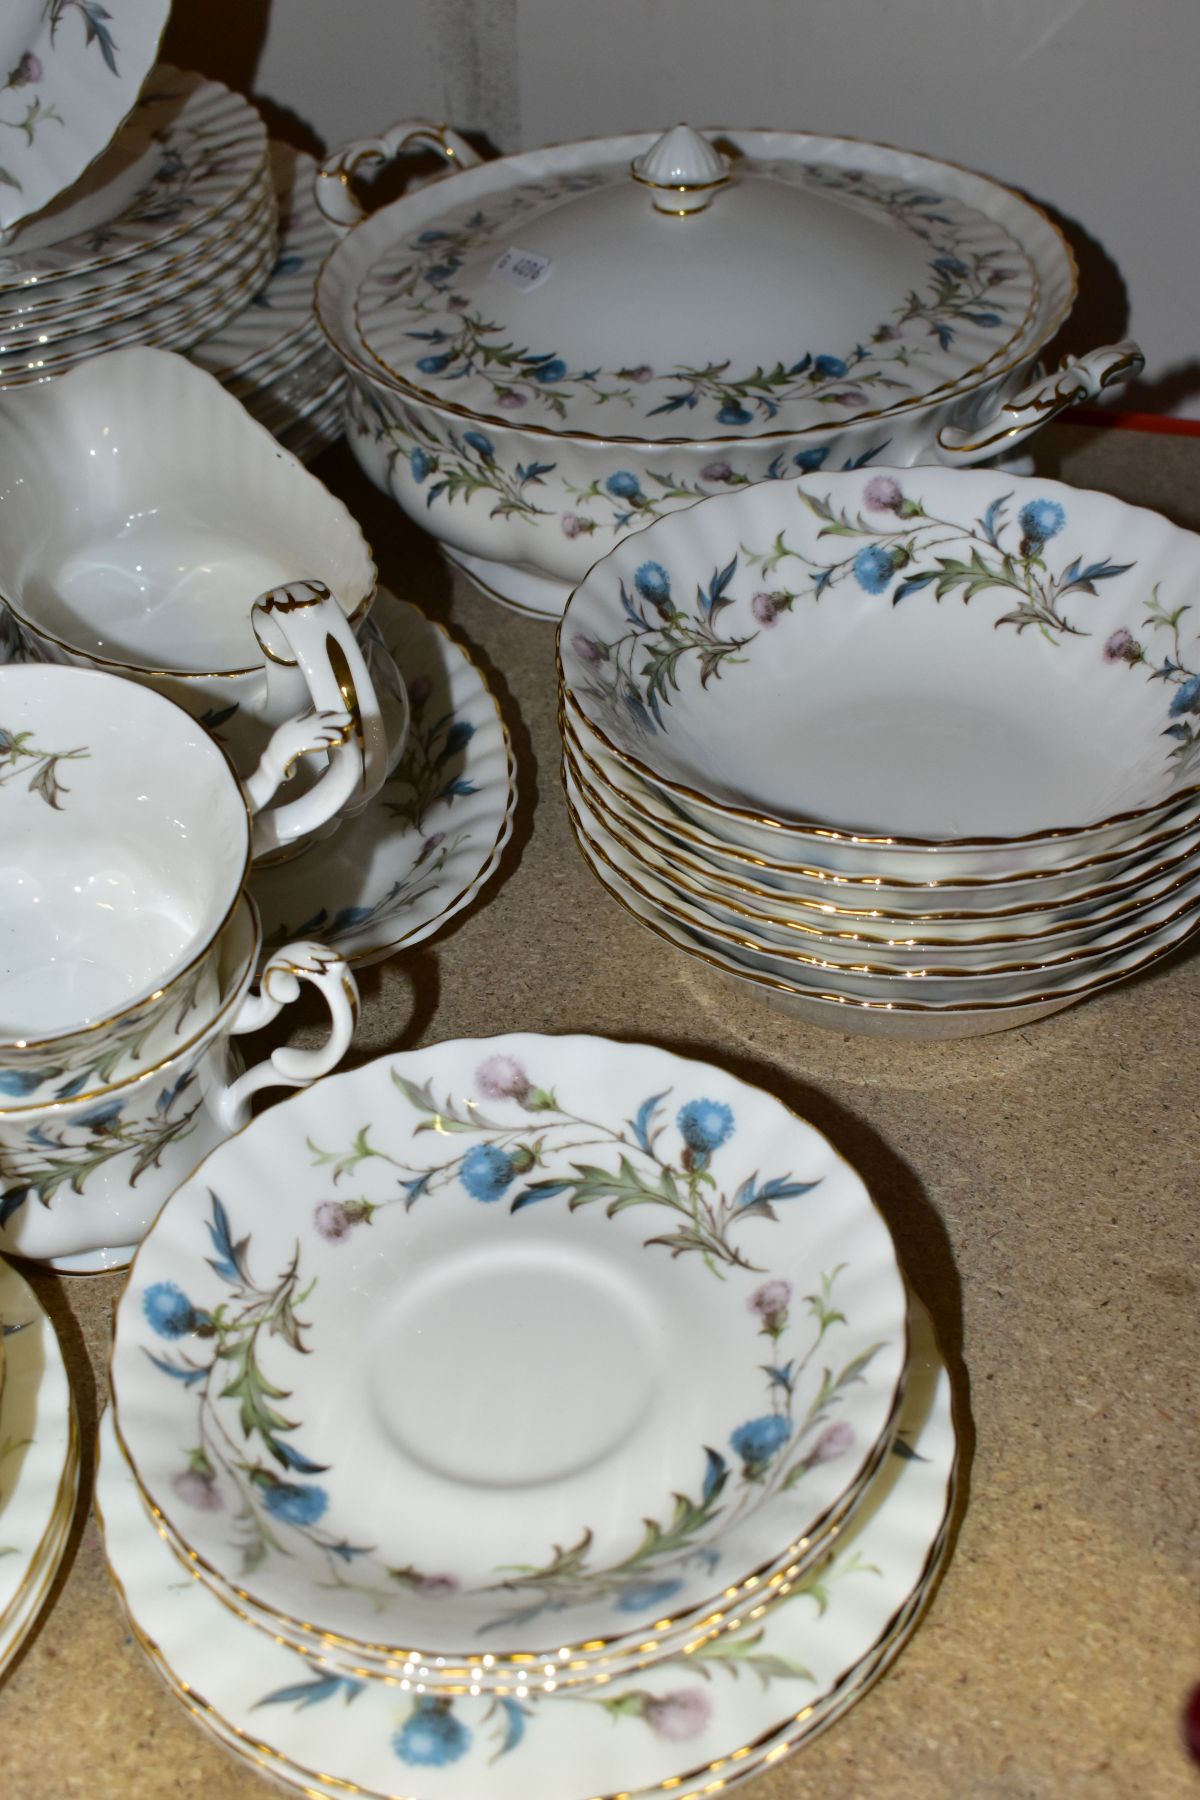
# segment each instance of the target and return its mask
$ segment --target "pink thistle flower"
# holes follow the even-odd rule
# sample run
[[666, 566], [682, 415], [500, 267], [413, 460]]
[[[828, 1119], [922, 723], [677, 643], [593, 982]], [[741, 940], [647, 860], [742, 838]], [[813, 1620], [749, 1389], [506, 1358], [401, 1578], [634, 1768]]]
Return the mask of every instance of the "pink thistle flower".
[[890, 476], [876, 475], [868, 481], [864, 490], [864, 501], [866, 506], [874, 510], [897, 512], [904, 500], [904, 495], [898, 483]]
[[699, 1689], [683, 1689], [661, 1696], [648, 1696], [645, 1705], [645, 1719], [655, 1733], [670, 1742], [683, 1742], [698, 1735], [709, 1724], [712, 1713], [712, 1704], [708, 1696]]
[[498, 396], [498, 405], [506, 410], [518, 410], [526, 406], [526, 397], [513, 389], [505, 389]]
[[811, 1464], [830, 1462], [853, 1448], [856, 1440], [853, 1428], [846, 1422], [840, 1421], [828, 1425], [819, 1435], [805, 1462]]
[[772, 1278], [759, 1286], [747, 1301], [747, 1308], [765, 1320], [778, 1315], [787, 1309], [793, 1294], [792, 1285], [784, 1279]]
[[533, 1091], [533, 1086], [522, 1068], [513, 1058], [500, 1054], [487, 1059], [476, 1071], [476, 1085], [481, 1094], [492, 1100], [512, 1099], [523, 1105]]
[[211, 1513], [223, 1510], [224, 1503], [213, 1478], [190, 1467], [173, 1478], [172, 1485], [174, 1490], [181, 1499], [197, 1510]]
[[726, 483], [732, 478], [733, 472], [731, 465], [726, 461], [714, 461], [705, 465], [700, 472], [700, 477], [702, 481]]
[[572, 512], [567, 512], [561, 515], [560, 522], [561, 528], [565, 536], [572, 539], [578, 537], [584, 529], [584, 523]]

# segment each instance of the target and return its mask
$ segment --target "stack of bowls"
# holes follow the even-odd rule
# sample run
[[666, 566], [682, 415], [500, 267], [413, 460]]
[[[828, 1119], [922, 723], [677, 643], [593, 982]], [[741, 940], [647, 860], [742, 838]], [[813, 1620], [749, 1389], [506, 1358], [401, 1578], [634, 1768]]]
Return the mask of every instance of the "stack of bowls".
[[[142, 1497], [144, 1549], [110, 1552], [143, 1588], [142, 1626], [158, 1645], [181, 1563], [206, 1591], [173, 1673], [182, 1693], [198, 1687], [202, 1612], [224, 1640], [219, 1696], [204, 1679], [212, 1728], [235, 1743], [249, 1719], [257, 1747], [288, 1731], [281, 1704], [373, 1690], [392, 1722], [382, 1747], [410, 1763], [458, 1761], [472, 1737], [468, 1716], [509, 1722], [511, 1751], [533, 1704], [560, 1757], [581, 1722], [579, 1696], [598, 1693], [613, 1718], [649, 1703], [660, 1664], [751, 1655], [767, 1616], [843, 1544], [896, 1439], [909, 1359], [907, 1298], [890, 1235], [860, 1179], [820, 1134], [771, 1097], [716, 1068], [651, 1047], [589, 1038], [516, 1035], [423, 1047], [318, 1083], [221, 1146], [169, 1200], [140, 1249], [117, 1313], [103, 1507], [123, 1481]], [[385, 1793], [360, 1732], [376, 1703], [365, 1698], [337, 1734], [337, 1782]], [[634, 1786], [602, 1767], [569, 1770], [552, 1791], [590, 1793]], [[174, 1551], [176, 1576], [145, 1597], [144, 1557]], [[263, 1716], [266, 1655], [287, 1683]], [[668, 1737], [701, 1732], [710, 1712], [697, 1702]], [[928, 1554], [945, 1516], [943, 1501], [922, 1527]]]
[[279, 225], [279, 252], [267, 284], [227, 324], [191, 348], [190, 358], [217, 377], [285, 446], [307, 461], [341, 436], [341, 413], [347, 381], [345, 370], [326, 343], [313, 311], [313, 288], [318, 269], [331, 244], [330, 229], [319, 210], [313, 192], [317, 169], [314, 159], [284, 143], [271, 142], [270, 154]]
[[1191, 936], [1200, 918], [1200, 644], [1190, 602], [1200, 575], [1200, 538], [1106, 496], [1008, 474], [927, 468], [844, 472], [752, 487], [656, 522], [597, 564], [570, 599], [558, 641], [566, 793], [580, 850], [606, 889], [659, 935], [808, 1020], [849, 1029], [931, 1038], [975, 1035], [1033, 1021], [1151, 964]]
[[104, 350], [136, 342], [183, 349], [224, 326], [262, 289], [277, 259], [276, 203], [264, 123], [250, 103], [216, 82], [160, 64], [148, 79], [135, 108], [110, 145], [78, 182], [8, 238], [0, 266], [0, 387], [17, 388], [52, 378]]

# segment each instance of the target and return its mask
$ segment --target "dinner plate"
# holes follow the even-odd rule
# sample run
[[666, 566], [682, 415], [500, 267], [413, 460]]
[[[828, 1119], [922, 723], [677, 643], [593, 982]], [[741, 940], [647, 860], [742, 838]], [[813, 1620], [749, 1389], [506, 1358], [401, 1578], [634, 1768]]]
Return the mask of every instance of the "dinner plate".
[[226, 383], [242, 379], [261, 365], [285, 364], [296, 344], [324, 349], [332, 367], [341, 370], [319, 331], [313, 310], [313, 284], [321, 262], [331, 246], [330, 229], [317, 208], [312, 190], [317, 166], [314, 159], [286, 144], [271, 142], [271, 163], [279, 220], [279, 252], [271, 278], [251, 304], [225, 326], [194, 347], [192, 358]]
[[224, 258], [238, 245], [243, 246], [274, 217], [274, 198], [267, 181], [256, 179], [241, 197], [208, 222], [173, 243], [158, 257], [146, 256], [6, 294], [0, 292], [0, 338], [7, 351], [27, 347], [42, 338], [48, 344], [163, 303], [194, 287], [214, 260]]
[[262, 283], [274, 260], [276, 243], [274, 221], [268, 217], [255, 235], [220, 257], [190, 287], [131, 318], [120, 318], [96, 329], [62, 337], [43, 348], [22, 350], [0, 357], [0, 385], [7, 390], [27, 386], [62, 373], [100, 353], [139, 342], [165, 349], [186, 347], [214, 321], [218, 324], [238, 311]]
[[[202, 224], [236, 199], [266, 166], [267, 134], [262, 118], [245, 98], [202, 76], [160, 63], [148, 77], [129, 120], [83, 178], [5, 240], [0, 257], [0, 292], [35, 288], [42, 282], [114, 265], [149, 251], [152, 255]], [[61, 0], [53, 0], [47, 11], [62, 11]]]
[[205, 1728], [244, 1762], [306, 1793], [433, 1800], [591, 1800], [600, 1795], [642, 1800], [668, 1793], [690, 1800], [747, 1779], [808, 1742], [852, 1705], [892, 1660], [922, 1618], [949, 1550], [957, 1444], [948, 1379], [920, 1309], [914, 1306], [905, 1393], [897, 1444], [829, 1561], [792, 1594], [702, 1653], [590, 1690], [496, 1696], [434, 1696], [410, 1684], [363, 1681], [336, 1664], [302, 1657], [244, 1625], [198, 1580], [180, 1579], [180, 1566], [143, 1511], [109, 1419], [103, 1424], [97, 1502], [109, 1565], [135, 1633], [159, 1674]]

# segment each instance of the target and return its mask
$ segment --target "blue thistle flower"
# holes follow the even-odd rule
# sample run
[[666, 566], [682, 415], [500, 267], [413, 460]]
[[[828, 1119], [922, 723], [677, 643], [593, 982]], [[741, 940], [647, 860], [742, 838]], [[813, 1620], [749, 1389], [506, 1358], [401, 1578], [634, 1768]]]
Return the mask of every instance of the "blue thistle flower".
[[416, 366], [419, 371], [425, 374], [438, 374], [445, 370], [453, 359], [452, 353], [440, 353], [425, 356], [419, 359]]
[[1064, 508], [1057, 502], [1045, 499], [1028, 502], [1019, 512], [1018, 523], [1024, 536], [1024, 545], [1036, 549], [1053, 537], [1063, 528], [1066, 518]]
[[1176, 718], [1187, 712], [1200, 712], [1200, 676], [1193, 675], [1178, 687], [1169, 707], [1169, 716]]
[[306, 1486], [280, 1481], [270, 1481], [262, 1490], [263, 1503], [271, 1514], [286, 1523], [302, 1527], [316, 1523], [326, 1510], [328, 1498], [324, 1489], [314, 1483]]
[[656, 1582], [648, 1581], [625, 1588], [616, 1604], [618, 1610], [630, 1613], [652, 1614], [660, 1612], [665, 1605], [684, 1586], [681, 1578], [664, 1580]]
[[827, 459], [829, 452], [829, 445], [800, 450], [793, 458], [793, 464], [803, 472], [815, 472], [821, 469]]
[[23, 1097], [35, 1091], [49, 1075], [43, 1068], [29, 1071], [11, 1070], [0, 1071], [0, 1094], [15, 1098]]
[[401, 1759], [412, 1765], [441, 1767], [459, 1760], [471, 1747], [471, 1733], [452, 1713], [449, 1702], [428, 1697], [417, 1699], [413, 1712], [402, 1728], [393, 1736], [393, 1749]]
[[863, 548], [855, 558], [853, 565], [854, 575], [860, 586], [869, 593], [880, 594], [886, 589], [894, 574], [895, 564], [891, 552], [877, 543]]
[[567, 366], [562, 358], [549, 358], [532, 368], [530, 372], [535, 380], [545, 383], [553, 383], [562, 379], [567, 374]]
[[731, 1434], [730, 1441], [733, 1450], [742, 1460], [746, 1474], [751, 1477], [762, 1473], [791, 1436], [791, 1425], [789, 1420], [781, 1415], [769, 1414], [747, 1422], [739, 1427]]
[[494, 461], [495, 457], [494, 447], [490, 439], [482, 432], [475, 430], [468, 430], [463, 434], [464, 442], [473, 448], [484, 460], [489, 462]]
[[753, 419], [753, 413], [738, 403], [730, 401], [721, 407], [716, 416], [718, 423], [731, 426], [739, 426], [751, 423]]
[[76, 1125], [81, 1128], [91, 1130], [102, 1130], [115, 1123], [121, 1116], [123, 1109], [123, 1100], [108, 1101], [76, 1119]]
[[727, 1104], [706, 1099], [698, 1099], [687, 1103], [678, 1114], [677, 1125], [686, 1145], [695, 1153], [708, 1156], [726, 1142], [733, 1132], [735, 1123], [732, 1110]]
[[517, 1171], [513, 1157], [495, 1145], [483, 1144], [471, 1148], [463, 1158], [460, 1174], [463, 1185], [472, 1197], [484, 1203], [493, 1203], [501, 1198], [516, 1176]]
[[613, 497], [631, 500], [642, 498], [638, 477], [630, 471], [620, 470], [611, 475], [605, 484], [607, 490]]
[[200, 1316], [184, 1292], [172, 1281], [157, 1282], [147, 1289], [143, 1299], [143, 1312], [152, 1329], [162, 1338], [175, 1340], [187, 1336], [194, 1330]]
[[814, 370], [819, 376], [827, 378], [842, 378], [847, 372], [847, 365], [844, 360], [835, 356], [821, 355], [815, 359]]
[[957, 276], [961, 276], [968, 273], [967, 265], [957, 258], [947, 254], [935, 258], [932, 265], [934, 269], [942, 273]]
[[434, 467], [434, 460], [422, 447], [416, 446], [411, 451], [409, 456], [410, 470], [415, 481], [419, 484], [423, 482]]
[[668, 571], [659, 562], [647, 561], [638, 567], [634, 576], [634, 585], [640, 595], [655, 606], [670, 600], [670, 577]]

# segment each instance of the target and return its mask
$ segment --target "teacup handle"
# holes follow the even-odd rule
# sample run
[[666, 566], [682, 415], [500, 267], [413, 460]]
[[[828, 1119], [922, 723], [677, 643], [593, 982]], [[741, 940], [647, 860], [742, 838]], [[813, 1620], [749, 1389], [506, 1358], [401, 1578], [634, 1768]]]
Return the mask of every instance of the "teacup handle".
[[315, 1051], [282, 1046], [221, 1090], [206, 1095], [206, 1103], [220, 1125], [231, 1133], [248, 1122], [250, 1096], [273, 1085], [302, 1088], [331, 1071], [348, 1051], [356, 1027], [359, 1003], [358, 988], [347, 962], [327, 945], [300, 939], [271, 954], [258, 979], [258, 991], [248, 993], [229, 1032], [232, 1036], [254, 1031], [273, 1021], [285, 1006], [298, 999], [302, 982], [309, 982], [325, 997], [333, 1026], [326, 1042]]
[[[243, 785], [254, 820], [253, 855], [258, 858], [315, 831], [336, 817], [361, 810], [379, 789], [389, 773], [389, 745], [378, 699], [363, 655], [344, 611], [322, 581], [302, 580], [268, 591], [254, 602], [250, 619], [266, 661], [268, 685], [282, 681], [305, 688], [315, 709], [285, 721], [272, 736], [255, 771]], [[292, 773], [302, 756], [327, 753], [330, 765], [319, 781], [303, 795], [266, 812], [262, 810]]]
[[452, 171], [472, 167], [482, 160], [466, 141], [450, 127], [423, 120], [405, 120], [393, 125], [379, 137], [355, 140], [334, 150], [322, 163], [315, 176], [314, 193], [318, 208], [337, 236], [341, 236], [365, 216], [365, 210], [351, 188], [351, 179], [361, 165], [381, 165], [413, 148], [431, 148], [444, 158]]

